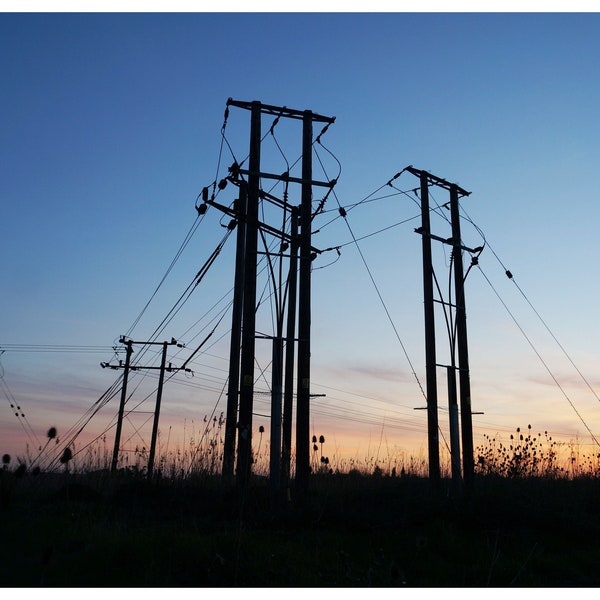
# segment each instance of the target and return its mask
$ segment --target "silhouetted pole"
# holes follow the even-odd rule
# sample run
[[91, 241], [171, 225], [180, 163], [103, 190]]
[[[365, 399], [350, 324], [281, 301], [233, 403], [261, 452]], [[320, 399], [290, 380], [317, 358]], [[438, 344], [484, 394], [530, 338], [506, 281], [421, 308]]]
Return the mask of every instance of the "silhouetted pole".
[[454, 494], [459, 495], [461, 491], [461, 481], [460, 439], [456, 377], [456, 368], [454, 364], [451, 366], [447, 366], [447, 377], [448, 391], [449, 413], [450, 441], [452, 482]]
[[456, 326], [458, 357], [460, 397], [461, 428], [463, 452], [463, 473], [465, 486], [468, 491], [471, 487], [474, 474], [474, 458], [470, 380], [468, 352], [465, 296], [460, 221], [458, 191], [456, 184], [451, 184], [450, 189], [450, 204], [452, 228], [455, 289], [456, 305]]
[[297, 407], [296, 434], [296, 483], [299, 493], [307, 492], [310, 467], [310, 341], [311, 317], [311, 236], [312, 200], [312, 111], [303, 111], [302, 176], [300, 218], [300, 261], [299, 284], [298, 327]]
[[272, 342], [272, 382], [271, 405], [270, 444], [270, 481], [272, 489], [276, 490], [280, 488], [281, 474], [281, 446], [282, 424], [282, 385], [283, 345], [282, 328], [280, 322], [277, 325], [277, 333]]
[[222, 474], [225, 479], [232, 480], [234, 472], [236, 437], [236, 428], [238, 417], [239, 386], [240, 372], [240, 360], [243, 305], [245, 253], [246, 216], [247, 210], [247, 191], [246, 184], [242, 182], [239, 192], [239, 198], [236, 203], [237, 216], [237, 227], [236, 256], [234, 282], [234, 290], [230, 347], [229, 372], [224, 445]]
[[260, 102], [254, 101], [251, 106], [251, 118], [248, 187], [245, 253], [242, 338], [241, 357], [241, 377], [239, 415], [237, 470], [238, 483], [243, 486], [250, 478], [252, 455], [252, 424], [254, 377], [255, 345], [256, 284], [257, 264], [258, 223], [260, 176], [261, 112]]
[[428, 449], [429, 477], [432, 484], [438, 488], [440, 484], [440, 472], [439, 449], [437, 388], [435, 330], [432, 253], [431, 246], [431, 236], [428, 185], [428, 174], [421, 171], [420, 176], [422, 227], [421, 225], [423, 266], [424, 304], [425, 344], [426, 364], [427, 413], [428, 423]]
[[[130, 362], [133, 351], [133, 341], [129, 339], [126, 343], [126, 357], [123, 376], [123, 383], [117, 420], [113, 454], [111, 466], [111, 472], [115, 472], [117, 467], [123, 418], [126, 399], [128, 376], [130, 368]], [[124, 344], [124, 338], [121, 338], [120, 342]]]
[[290, 475], [292, 434], [295, 352], [296, 314], [298, 266], [298, 207], [291, 207], [290, 256], [288, 282], [288, 296], [287, 323], [285, 353], [285, 371], [282, 443], [282, 478], [284, 485], [288, 484]]
[[163, 342], [163, 346], [157, 394], [155, 408], [151, 441], [147, 470], [148, 477], [151, 477], [153, 473], [155, 454], [158, 430], [159, 417], [164, 381], [164, 377], [166, 365], [167, 350], [169, 343], [167, 342]]

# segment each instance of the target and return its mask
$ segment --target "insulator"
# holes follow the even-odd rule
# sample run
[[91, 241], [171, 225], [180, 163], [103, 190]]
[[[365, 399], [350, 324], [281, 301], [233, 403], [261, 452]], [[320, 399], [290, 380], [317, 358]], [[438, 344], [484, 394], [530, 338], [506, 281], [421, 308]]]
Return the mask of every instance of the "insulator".
[[512, 273], [508, 270], [506, 270], [506, 276], [510, 279], [514, 278], [513, 277]]
[[239, 175], [239, 165], [235, 161], [228, 169], [231, 174], [233, 178], [237, 180]]
[[347, 215], [347, 214], [346, 210], [342, 207], [339, 208], [339, 213], [342, 217], [346, 217]]
[[208, 197], [209, 192], [208, 187], [204, 187], [202, 191], [202, 198], [205, 203], [206, 201], [207, 203], [209, 195]]
[[226, 179], [222, 179], [219, 183], [218, 186], [219, 190], [224, 190], [227, 185], [227, 181]]
[[281, 251], [282, 253], [286, 251], [288, 249], [289, 245], [288, 243], [284, 242], [281, 246]]
[[227, 227], [230, 231], [231, 230], [235, 229], [237, 222], [235, 219], [232, 219], [229, 223]]
[[204, 203], [196, 207], [196, 209], [199, 215], [204, 215], [207, 211], [208, 205]]

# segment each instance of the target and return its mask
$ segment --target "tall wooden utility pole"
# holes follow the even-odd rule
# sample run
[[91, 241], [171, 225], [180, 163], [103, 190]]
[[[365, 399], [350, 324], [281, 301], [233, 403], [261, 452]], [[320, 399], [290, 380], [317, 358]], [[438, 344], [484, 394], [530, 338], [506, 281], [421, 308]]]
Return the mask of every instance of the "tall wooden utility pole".
[[311, 252], [312, 190], [312, 112], [305, 111], [303, 119], [302, 189], [300, 215], [300, 259], [298, 317], [298, 361], [297, 384], [296, 458], [296, 483], [299, 491], [303, 493], [307, 491], [310, 468], [310, 374], [311, 278]]
[[291, 461], [294, 383], [296, 315], [298, 257], [298, 225], [299, 211], [297, 207], [291, 207], [290, 256], [288, 279], [288, 295], [287, 324], [285, 352], [284, 401], [283, 414], [282, 451], [282, 480], [285, 487], [289, 484]]
[[[422, 225], [416, 231], [422, 235], [425, 326], [425, 349], [426, 355], [429, 466], [430, 480], [439, 488], [440, 478], [437, 391], [436, 368], [444, 365], [437, 364], [435, 334], [433, 285], [434, 281], [434, 271], [431, 252], [431, 239], [452, 246], [455, 292], [455, 305], [440, 298], [438, 302], [449, 311], [454, 310], [456, 334], [449, 330], [450, 364], [446, 365], [448, 393], [453, 489], [456, 494], [460, 493], [462, 486], [460, 463], [460, 438], [463, 446], [463, 475], [465, 486], [470, 486], [474, 471], [472, 419], [468, 359], [465, 300], [464, 295], [463, 250], [475, 253], [481, 250], [468, 248], [462, 244], [459, 217], [459, 197], [470, 194], [455, 184], [410, 166], [405, 170], [420, 178]], [[452, 238], [438, 236], [431, 233], [430, 221], [429, 186], [437, 186], [450, 192]], [[461, 430], [462, 438], [459, 432], [456, 375], [457, 369], [459, 373]], [[458, 348], [458, 368], [454, 357]]]
[[239, 197], [235, 202], [234, 208], [237, 213], [237, 231], [236, 256], [234, 282], [234, 294], [232, 310], [228, 388], [222, 474], [224, 479], [231, 480], [234, 474], [235, 455], [240, 375], [240, 354], [244, 289], [245, 245], [247, 202], [247, 186], [243, 181], [239, 189]]
[[440, 483], [440, 473], [438, 423], [438, 410], [437, 387], [435, 330], [433, 279], [434, 274], [432, 260], [429, 195], [429, 178], [425, 172], [420, 172], [420, 194], [422, 223], [421, 228], [423, 263], [424, 315], [425, 337], [426, 381], [427, 403], [428, 445], [429, 479], [434, 487], [438, 487]]
[[450, 203], [452, 231], [456, 311], [456, 329], [458, 357], [460, 400], [461, 425], [463, 454], [463, 474], [465, 486], [467, 490], [471, 489], [474, 472], [474, 458], [470, 380], [467, 337], [466, 308], [464, 286], [463, 261], [463, 248], [461, 238], [459, 207], [459, 188], [453, 183], [450, 187]]
[[251, 105], [250, 144], [247, 205], [246, 216], [245, 255], [241, 359], [241, 380], [239, 410], [237, 469], [238, 483], [243, 487], [250, 477], [252, 456], [252, 428], [254, 381], [255, 341], [256, 287], [260, 179], [261, 119], [261, 104], [255, 101]]
[[[236, 450], [234, 428], [238, 430], [236, 478], [239, 484], [246, 484], [251, 473], [252, 455], [252, 428], [256, 326], [256, 287], [258, 248], [258, 236], [267, 234], [281, 240], [281, 247], [290, 248], [287, 296], [287, 318], [284, 298], [279, 297], [276, 332], [260, 337], [272, 340], [272, 366], [270, 479], [273, 489], [281, 488], [281, 478], [287, 483], [290, 473], [294, 384], [296, 311], [298, 305], [297, 387], [296, 470], [300, 488], [306, 488], [309, 473], [310, 357], [310, 290], [311, 260], [319, 251], [311, 246], [312, 186], [321, 186], [331, 189], [337, 181], [312, 181], [312, 127], [315, 122], [326, 123], [324, 130], [336, 119], [308, 112], [254, 102], [237, 101], [230, 98], [227, 103], [226, 116], [231, 106], [251, 110], [249, 163], [246, 169], [234, 162], [227, 180], [240, 188], [240, 198], [233, 208], [205, 195], [204, 202], [235, 218], [239, 226], [243, 224], [243, 232], [239, 230], [234, 293], [234, 314], [232, 318], [232, 338], [230, 350], [230, 373], [223, 468], [223, 476], [231, 477]], [[288, 172], [277, 174], [263, 170], [261, 164], [261, 118], [264, 114], [276, 117], [270, 133], [281, 118], [302, 120], [302, 177], [294, 177]], [[267, 204], [283, 211], [283, 218], [274, 226], [259, 219], [259, 207]], [[282, 200], [260, 188], [264, 179], [284, 183], [286, 191]], [[288, 185], [301, 185], [301, 203], [298, 208], [287, 201]], [[265, 254], [269, 261], [274, 254], [282, 261], [285, 255], [283, 249], [273, 254], [265, 244]], [[279, 281], [274, 281], [273, 289], [280, 290], [283, 285], [280, 261]], [[266, 219], [270, 212], [260, 210], [261, 218]], [[241, 358], [238, 351], [241, 342]], [[237, 400], [239, 386], [239, 410]]]

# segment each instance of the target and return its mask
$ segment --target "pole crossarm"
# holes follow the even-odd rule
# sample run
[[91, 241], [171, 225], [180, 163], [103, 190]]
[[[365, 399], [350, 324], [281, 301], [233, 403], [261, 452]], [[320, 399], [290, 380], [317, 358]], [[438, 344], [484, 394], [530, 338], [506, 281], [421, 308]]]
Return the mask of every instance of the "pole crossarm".
[[[183, 371], [192, 373], [193, 371], [188, 368], [181, 368], [173, 367], [171, 362], [168, 366], [147, 366], [129, 365], [127, 369], [131, 371], [142, 370], [162, 370], [169, 372]], [[130, 340], [126, 340], [125, 337], [121, 337], [119, 342], [123, 344], [129, 344], [134, 345], [139, 344], [148, 346], [149, 345], [158, 345], [162, 346], [169, 345], [175, 345], [180, 348], [184, 348], [184, 344], [179, 344], [173, 337], [170, 342], [143, 342]], [[107, 362], [101, 362], [100, 364], [102, 368], [109, 368], [114, 370], [126, 367], [120, 359], [119, 364], [111, 364]]]
[[[261, 103], [259, 101], [260, 111], [263, 114], [268, 114], [272, 115], [298, 119], [303, 119], [307, 111], [303, 111], [295, 109], [291, 109], [286, 107], [279, 107]], [[254, 102], [239, 101], [229, 98], [227, 101], [227, 106], [232, 106], [249, 110], [251, 110]], [[310, 112], [311, 118], [314, 122], [319, 122], [331, 124], [335, 122], [335, 117], [329, 117]]]
[[419, 227], [414, 229], [415, 233], [423, 235], [447, 245], [455, 247], [460, 247], [461, 249], [473, 254], [480, 253], [484, 248], [480, 246], [475, 248], [471, 248], [466, 246], [462, 244], [456, 244], [453, 237], [447, 238], [443, 238], [439, 236], [426, 232], [423, 227]]
[[[259, 228], [284, 241], [290, 244], [293, 240], [293, 236], [282, 230], [269, 225], [263, 222], [258, 221]], [[224, 213], [238, 220], [244, 219], [244, 215], [242, 214], [234, 208], [228, 207], [212, 200], [207, 200], [206, 203], [214, 207]], [[315, 247], [311, 246], [311, 252], [318, 254], [321, 254], [323, 251]]]
[[453, 187], [455, 187], [460, 197], [461, 196], [468, 196], [472, 193], [465, 190], [456, 184], [455, 183], [451, 183], [444, 179], [436, 176], [426, 171], [417, 169], [411, 165], [403, 169], [420, 178], [423, 175], [430, 181], [434, 184], [445, 189], [449, 190]]
[[333, 188], [338, 181], [334, 180], [327, 182], [318, 181], [314, 180], [306, 181], [304, 179], [290, 176], [287, 172], [279, 175], [265, 172], [254, 173], [249, 170], [241, 169], [238, 172], [243, 175], [249, 175], [254, 174], [262, 178], [293, 183], [313, 185], [315, 186]]

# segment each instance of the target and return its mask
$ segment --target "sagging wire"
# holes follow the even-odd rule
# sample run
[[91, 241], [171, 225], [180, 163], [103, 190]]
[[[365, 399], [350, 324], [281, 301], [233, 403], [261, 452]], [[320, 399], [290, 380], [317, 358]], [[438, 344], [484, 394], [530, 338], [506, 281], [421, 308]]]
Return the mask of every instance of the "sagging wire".
[[482, 231], [463, 210], [465, 214], [465, 219], [476, 228], [485, 241], [494, 256], [504, 271], [507, 278], [511, 280], [521, 295], [533, 311], [544, 327], [554, 340], [581, 378], [596, 399], [600, 402], [600, 398], [584, 375], [575, 363], [567, 351], [557, 338], [541, 315], [533, 305], [523, 290], [519, 285], [514, 277], [513, 273], [506, 267], [497, 254], [487, 241]]
[[[178, 369], [174, 369], [164, 381], [163, 385], [170, 381], [179, 371], [186, 370], [189, 363], [199, 352], [213, 335], [227, 313], [229, 306], [222, 310], [222, 314], [213, 328], [200, 344]], [[144, 398], [128, 410], [125, 416], [134, 429], [134, 433], [122, 443], [127, 444], [137, 434], [141, 442], [145, 444], [145, 441], [140, 433], [140, 429], [150, 420], [151, 416], [137, 428], [134, 425], [128, 415], [137, 411], [139, 407], [156, 393], [158, 388], [157, 387]], [[85, 450], [98, 439], [107, 433], [115, 424], [113, 421], [107, 428], [93, 440], [74, 453], [74, 457]], [[139, 382], [137, 387], [129, 393], [125, 403], [127, 405], [131, 400], [139, 384]], [[76, 436], [67, 445], [67, 446], [73, 443]], [[122, 380], [123, 374], [120, 375]], [[132, 370], [136, 369], [133, 366]]]
[[[381, 303], [386, 315], [399, 342], [406, 359], [411, 369], [413, 375], [424, 398], [427, 402], [427, 396], [415, 370], [406, 348], [401, 338], [394, 322], [390, 314], [386, 304], [376, 283], [373, 275], [368, 265], [360, 247], [357, 239], [347, 219], [347, 211], [342, 207], [334, 190], [333, 194], [338, 206], [339, 211], [344, 220], [367, 272]], [[400, 176], [406, 169], [403, 169], [394, 176], [386, 185], [390, 185], [392, 181]], [[321, 167], [325, 170], [321, 162]], [[384, 188], [382, 185], [379, 189]], [[373, 194], [378, 192], [377, 189]]]
[[[596, 399], [600, 402], [600, 398], [587, 379], [575, 363], [567, 351], [555, 335], [519, 285], [515, 279], [513, 274], [504, 264], [487, 240], [485, 235], [481, 229], [477, 226], [464, 209], [460, 210], [464, 213], [464, 217], [478, 232], [484, 241], [483, 245], [488, 247], [504, 271], [507, 278], [511, 280], [521, 295], [558, 346]], [[568, 397], [567, 399], [581, 420], [581, 417]], [[503, 301], [499, 298], [515, 322], [517, 322], [506, 306]], [[565, 396], [567, 396], [551, 373], [550, 373], [553, 378]], [[528, 342], [532, 345], [520, 326], [516, 323], [519, 328], [525, 336]], [[536, 353], [548, 371], [548, 368], [536, 351]], [[495, 289], [492, 287], [497, 296], [499, 296]], [[592, 433], [592, 438], [597, 442]]]
[[327, 192], [320, 202], [317, 208], [312, 214], [311, 219], [312, 220], [324, 211], [324, 207], [330, 194], [331, 194], [341, 175], [342, 169], [341, 163], [331, 150], [326, 147], [321, 141], [321, 137], [325, 134], [331, 123], [327, 123], [318, 135], [312, 145], [314, 153], [322, 167], [324, 173], [326, 172], [323, 166], [323, 164], [315, 146], [317, 144], [321, 146], [338, 164], [338, 172], [336, 177], [329, 182], [329, 188]]
[[480, 265], [478, 265], [481, 273], [501, 303], [532, 349], [561, 392], [572, 408], [596, 444], [600, 447], [600, 444], [587, 424], [571, 400], [538, 351], [531, 340], [527, 335], [493, 285], [482, 269]]
[[[221, 241], [213, 252], [209, 258], [195, 276], [192, 281], [163, 320], [155, 330], [150, 341], [154, 341], [182, 307], [202, 280], [220, 253], [232, 230], [228, 230]], [[95, 415], [111, 400], [117, 395], [119, 387], [122, 385], [123, 375], [121, 373], [117, 380], [83, 416], [78, 422], [85, 422], [70, 438], [66, 446], [71, 445]], [[145, 345], [139, 350], [136, 362], [132, 366], [132, 371], [148, 350], [149, 346]], [[141, 384], [141, 379], [136, 388], [129, 393], [126, 403], [131, 399], [136, 390]], [[104, 431], [102, 435], [115, 425], [113, 423]], [[76, 427], [77, 424], [69, 429], [69, 434]], [[87, 412], [91, 410], [91, 414], [86, 418]], [[55, 457], [53, 463], [57, 460]]]
[[[0, 384], [10, 408], [13, 412], [31, 443], [35, 441], [37, 446], [41, 446], [39, 441], [23, 410], [17, 401], [9, 387], [6, 381], [4, 367], [0, 360]], [[0, 348], [0, 357], [4, 354], [5, 350]]]
[[132, 333], [161, 287], [190, 241], [204, 218], [204, 213], [200, 214], [200, 211], [190, 229], [186, 235], [181, 245], [166, 271], [149, 299], [141, 311], [125, 334], [129, 338]]

